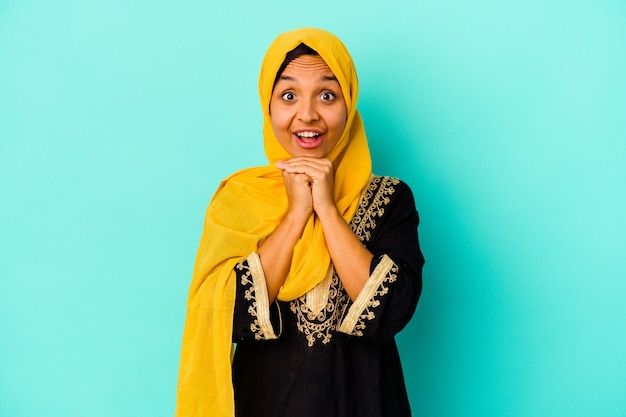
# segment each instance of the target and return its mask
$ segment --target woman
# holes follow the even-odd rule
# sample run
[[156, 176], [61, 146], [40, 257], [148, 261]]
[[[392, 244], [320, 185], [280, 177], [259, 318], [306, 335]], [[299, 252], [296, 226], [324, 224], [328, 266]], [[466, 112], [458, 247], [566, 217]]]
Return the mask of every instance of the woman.
[[423, 260], [417, 238], [418, 217], [410, 189], [400, 180], [373, 175], [364, 128], [356, 108], [358, 81], [351, 57], [339, 39], [324, 30], [306, 28], [284, 33], [273, 42], [264, 59], [258, 84], [264, 116], [264, 146], [269, 165], [237, 172], [222, 182], [208, 208], [188, 300], [180, 369], [176, 416], [298, 417], [315, 416], [401, 417], [411, 415], [394, 336], [411, 319], [420, 294]]

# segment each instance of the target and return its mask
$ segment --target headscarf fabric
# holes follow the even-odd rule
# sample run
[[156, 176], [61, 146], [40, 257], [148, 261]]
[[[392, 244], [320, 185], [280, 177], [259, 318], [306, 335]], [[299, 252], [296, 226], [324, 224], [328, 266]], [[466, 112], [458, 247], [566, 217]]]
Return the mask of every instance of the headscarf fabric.
[[[269, 47], [262, 64], [259, 80], [259, 93], [264, 116], [263, 139], [268, 165], [239, 171], [222, 181], [208, 207], [187, 301], [187, 313], [183, 335], [176, 406], [176, 417], [234, 417], [234, 404], [231, 369], [232, 345], [232, 325], [236, 288], [235, 266], [257, 249], [279, 224], [287, 209], [288, 201], [281, 172], [274, 163], [291, 157], [279, 143], [272, 129], [270, 103], [275, 77], [288, 52], [303, 43], [316, 51], [329, 67], [340, 84], [347, 108], [347, 118], [345, 130], [327, 158], [333, 161], [336, 205], [344, 218], [348, 223], [356, 211], [363, 190], [368, 184], [371, 173], [371, 160], [363, 124], [356, 108], [358, 93], [358, 80], [353, 62], [345, 46], [335, 35], [321, 29], [304, 28], [280, 34]], [[294, 249], [290, 271], [276, 298], [283, 301], [293, 300], [303, 295], [322, 281], [331, 262], [319, 220], [312, 215]]]

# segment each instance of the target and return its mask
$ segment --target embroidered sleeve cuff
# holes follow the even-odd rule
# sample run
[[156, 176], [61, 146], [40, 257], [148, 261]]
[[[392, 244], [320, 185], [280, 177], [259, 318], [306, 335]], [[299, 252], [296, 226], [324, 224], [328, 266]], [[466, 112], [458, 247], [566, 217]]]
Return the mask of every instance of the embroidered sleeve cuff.
[[278, 336], [275, 334], [270, 317], [269, 302], [268, 295], [264, 273], [258, 253], [254, 252], [246, 258], [250, 270], [252, 281], [252, 286], [253, 294], [246, 290], [246, 299], [250, 293], [250, 302], [249, 312], [253, 319], [250, 326], [257, 340], [264, 340], [277, 339]]
[[383, 256], [371, 275], [355, 301], [351, 306], [338, 329], [341, 332], [356, 336], [362, 336], [367, 322], [373, 320], [376, 316], [375, 310], [380, 304], [380, 299], [389, 292], [388, 284], [395, 282], [397, 276], [398, 268], [392, 260], [386, 255]]

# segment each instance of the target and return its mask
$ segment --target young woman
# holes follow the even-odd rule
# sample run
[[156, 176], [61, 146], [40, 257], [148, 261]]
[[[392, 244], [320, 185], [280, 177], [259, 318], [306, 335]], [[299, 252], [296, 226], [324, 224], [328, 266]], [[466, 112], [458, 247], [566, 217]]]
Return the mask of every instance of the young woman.
[[407, 324], [414, 312], [421, 290], [422, 257], [417, 236], [418, 217], [410, 188], [398, 179], [373, 175], [365, 132], [357, 109], [358, 81], [351, 57], [340, 40], [324, 30], [305, 28], [281, 34], [268, 49], [260, 74], [259, 89], [264, 118], [263, 138], [268, 165], [239, 171], [223, 181], [209, 205], [189, 295], [181, 358], [176, 416], [300, 417], [313, 416], [403, 417], [411, 415], [394, 336]]

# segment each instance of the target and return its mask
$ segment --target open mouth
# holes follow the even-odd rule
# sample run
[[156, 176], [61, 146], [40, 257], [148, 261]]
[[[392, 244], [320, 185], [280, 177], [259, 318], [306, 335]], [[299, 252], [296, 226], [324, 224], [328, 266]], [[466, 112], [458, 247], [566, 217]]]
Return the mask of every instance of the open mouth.
[[299, 146], [303, 148], [314, 148], [318, 146], [322, 142], [323, 134], [319, 132], [311, 131], [301, 131], [294, 134], [296, 140]]

